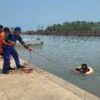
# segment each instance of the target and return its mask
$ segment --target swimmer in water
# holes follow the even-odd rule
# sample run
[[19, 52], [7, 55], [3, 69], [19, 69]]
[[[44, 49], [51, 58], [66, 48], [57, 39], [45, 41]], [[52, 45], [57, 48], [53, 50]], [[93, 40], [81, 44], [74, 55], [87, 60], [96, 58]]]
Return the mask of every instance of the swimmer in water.
[[86, 73], [90, 71], [90, 70], [87, 66], [87, 64], [82, 64], [80, 68], [76, 68], [76, 71], [82, 73]]

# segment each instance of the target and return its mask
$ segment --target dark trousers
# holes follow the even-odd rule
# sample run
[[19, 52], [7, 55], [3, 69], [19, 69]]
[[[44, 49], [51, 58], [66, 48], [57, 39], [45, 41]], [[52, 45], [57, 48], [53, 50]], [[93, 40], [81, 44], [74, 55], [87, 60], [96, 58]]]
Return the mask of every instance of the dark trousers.
[[[0, 53], [0, 54], [4, 59], [4, 53]], [[11, 68], [9, 64], [9, 70]]]
[[4, 61], [3, 68], [3, 72], [8, 72], [10, 64], [10, 55], [12, 55], [15, 61], [17, 67], [20, 67], [21, 66], [19, 60], [18, 54], [16, 50], [13, 48], [4, 48]]

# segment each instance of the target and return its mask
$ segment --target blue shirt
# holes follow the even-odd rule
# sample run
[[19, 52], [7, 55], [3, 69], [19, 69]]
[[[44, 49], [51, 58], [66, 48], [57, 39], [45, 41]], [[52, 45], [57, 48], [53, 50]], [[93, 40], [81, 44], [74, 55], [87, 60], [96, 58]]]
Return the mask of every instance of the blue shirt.
[[[10, 34], [6, 37], [6, 39], [5, 40], [10, 43], [10, 41], [15, 42], [15, 44], [17, 40], [26, 48], [30, 47], [29, 46], [25, 44], [25, 43], [22, 39], [20, 35]], [[9, 48], [13, 48], [15, 46], [10, 46], [3, 44], [3, 48], [7, 48], [5, 47]]]

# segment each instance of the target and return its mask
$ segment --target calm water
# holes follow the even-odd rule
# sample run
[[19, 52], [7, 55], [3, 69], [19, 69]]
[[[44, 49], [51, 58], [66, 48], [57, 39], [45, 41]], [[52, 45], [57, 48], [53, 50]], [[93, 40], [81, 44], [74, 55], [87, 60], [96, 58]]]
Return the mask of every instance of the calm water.
[[[35, 51], [39, 54], [32, 53], [32, 63], [37, 66], [46, 70], [49, 72], [54, 74], [66, 80], [91, 93], [100, 97], [100, 37], [88, 36], [51, 36], [23, 36], [23, 38], [35, 38], [33, 39], [39, 38], [44, 41], [44, 45], [38, 46], [34, 46], [33, 48], [33, 52]], [[90, 76], [77, 74], [72, 72], [76, 67], [81, 65], [83, 63], [89, 64], [88, 65], [93, 67], [95, 71], [95, 74]], [[29, 57], [29, 52], [23, 49], [18, 50], [19, 54], [24, 57], [24, 59], [29, 61], [30, 55]], [[40, 54], [42, 55], [48, 58], [50, 59], [47, 59], [39, 55], [37, 55]], [[50, 61], [51, 60], [53, 61]]]

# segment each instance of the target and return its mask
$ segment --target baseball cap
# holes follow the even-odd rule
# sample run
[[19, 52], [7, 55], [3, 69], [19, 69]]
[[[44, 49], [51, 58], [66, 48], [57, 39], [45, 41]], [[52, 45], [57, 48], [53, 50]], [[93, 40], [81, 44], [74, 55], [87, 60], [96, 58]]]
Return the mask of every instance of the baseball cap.
[[15, 31], [17, 31], [21, 32], [21, 27], [17, 26], [16, 28], [15, 26]]

